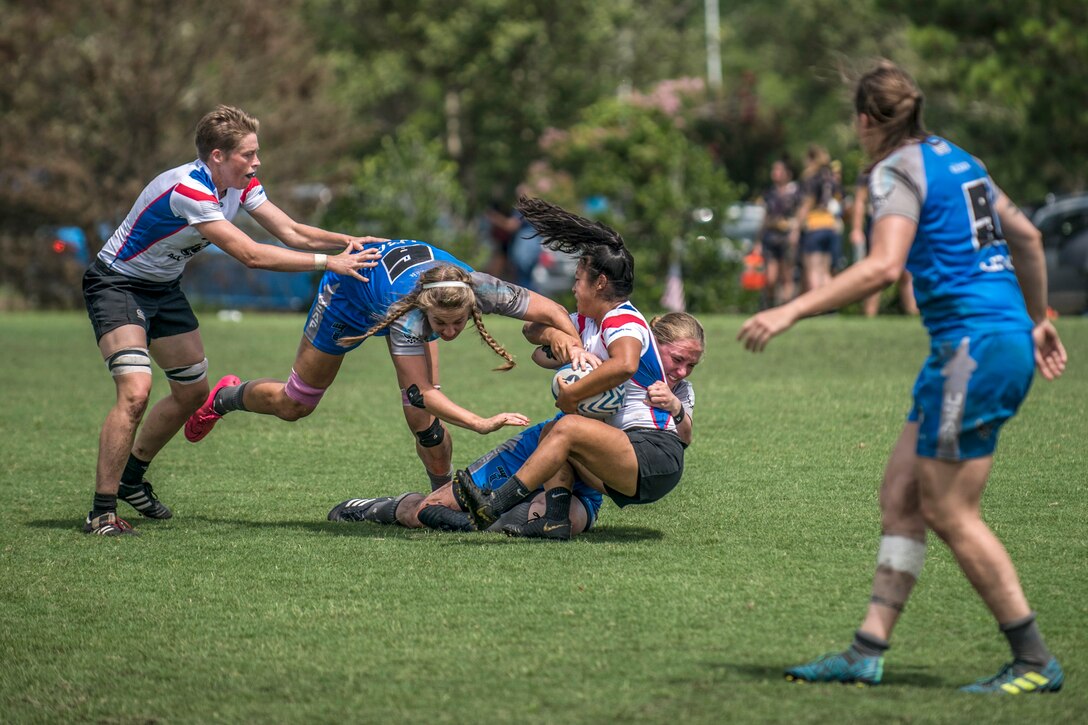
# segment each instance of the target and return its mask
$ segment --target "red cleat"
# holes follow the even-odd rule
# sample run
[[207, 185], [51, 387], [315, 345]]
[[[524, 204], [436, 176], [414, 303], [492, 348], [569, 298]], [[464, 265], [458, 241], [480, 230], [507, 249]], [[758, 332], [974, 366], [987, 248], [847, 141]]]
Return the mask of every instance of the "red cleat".
[[212, 429], [216, 423], [222, 416], [214, 411], [213, 402], [218, 391], [224, 387], [242, 384], [238, 376], [228, 375], [220, 379], [211, 391], [205, 403], [191, 415], [184, 425], [184, 435], [188, 441], [194, 443], [201, 441]]

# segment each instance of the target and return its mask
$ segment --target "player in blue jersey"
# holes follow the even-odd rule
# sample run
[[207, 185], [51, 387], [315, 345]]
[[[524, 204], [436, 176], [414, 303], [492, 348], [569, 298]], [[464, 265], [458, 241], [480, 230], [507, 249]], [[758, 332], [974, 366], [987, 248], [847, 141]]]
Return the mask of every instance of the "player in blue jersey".
[[[460, 509], [453, 495], [451, 482], [428, 495], [410, 492], [399, 495], [375, 498], [353, 498], [340, 503], [328, 513], [329, 521], [365, 521], [388, 524], [397, 524], [410, 528], [426, 527], [449, 531], [474, 531], [467, 514]], [[520, 467], [536, 449], [542, 434], [555, 419], [542, 422], [527, 428], [475, 461], [466, 470], [486, 491], [502, 483]], [[571, 510], [572, 536], [593, 528], [602, 501], [601, 494], [577, 479], [574, 483]], [[544, 507], [543, 497], [523, 502], [493, 525], [492, 530], [499, 531], [504, 524], [523, 523], [542, 514]]]
[[802, 318], [839, 308], [896, 282], [904, 266], [912, 273], [918, 307], [931, 339], [930, 355], [915, 382], [913, 407], [887, 464], [881, 491], [882, 533], [869, 608], [850, 648], [785, 671], [789, 680], [880, 683], [889, 638], [924, 564], [927, 529], [932, 529], [949, 547], [966, 576], [997, 621], [1012, 650], [1012, 661], [994, 676], [965, 687], [968, 692], [1017, 693], [1058, 691], [1064, 680], [1063, 670], [1044, 644], [1009, 555], [981, 517], [980, 500], [988, 478], [1000, 428], [1016, 411], [1031, 386], [1034, 366], [1049, 381], [1064, 371], [1067, 353], [1046, 314], [1046, 274], [1040, 234], [993, 181], [979, 161], [943, 138], [926, 133], [922, 124], [923, 97], [911, 78], [892, 63], [883, 63], [860, 79], [856, 94], [857, 130], [866, 154], [874, 163], [869, 187], [874, 208], [870, 255], [821, 287], [780, 308], [763, 312], [745, 321], [737, 338], [755, 352]]
[[[208, 396], [207, 363], [196, 317], [180, 287], [180, 278], [187, 261], [212, 243], [247, 266], [280, 271], [329, 270], [364, 281], [357, 270], [375, 265], [375, 252], [356, 253], [365, 241], [378, 240], [338, 234], [295, 222], [269, 200], [256, 174], [259, 167], [258, 121], [237, 108], [220, 106], [200, 120], [196, 132], [197, 160], [160, 174], [148, 185], [83, 277], [84, 297], [99, 348], [116, 385], [116, 400], [101, 429], [94, 500], [83, 527], [86, 533], [111, 536], [135, 533], [131, 526], [115, 514], [118, 496], [150, 519], [169, 519], [173, 512], [160, 502], [144, 476], [151, 460]], [[297, 251], [256, 243], [231, 222], [243, 207], [267, 231]], [[140, 428], [150, 396], [153, 360], [164, 370], [171, 392], [151, 409]], [[340, 252], [329, 256], [321, 250]]]
[[[677, 434], [685, 445], [691, 444], [693, 429], [694, 390], [687, 378], [701, 360], [705, 346], [703, 329], [694, 317], [685, 313], [669, 313], [651, 320], [650, 325], [660, 350], [666, 380], [655, 382], [647, 391], [644, 403], [670, 414], [677, 423]], [[328, 519], [334, 521], [367, 521], [389, 524], [395, 523], [412, 528], [423, 526], [443, 530], [474, 531], [467, 513], [462, 511], [454, 496], [450, 484], [426, 496], [416, 493], [376, 498], [354, 498], [340, 503], [329, 512]], [[488, 492], [503, 483], [521, 468], [538, 446], [541, 438], [560, 415], [550, 421], [540, 423], [520, 433], [479, 459], [463, 471]], [[595, 522], [602, 500], [602, 491], [592, 488], [574, 474], [570, 514], [572, 536], [589, 530]], [[545, 503], [543, 495], [536, 495], [503, 514], [488, 530], [501, 531], [505, 525], [520, 525], [544, 515]], [[545, 368], [558, 368], [558, 362], [541, 347], [532, 357]]]
[[[552, 250], [581, 254], [573, 288], [578, 311], [573, 316], [586, 349], [603, 361], [594, 374], [560, 387], [556, 406], [565, 413], [574, 413], [580, 400], [620, 385], [626, 386], [623, 407], [607, 422], [570, 414], [557, 421], [522, 467], [492, 492], [485, 491], [466, 474], [455, 478], [454, 492], [462, 509], [470, 513], [477, 528], [486, 529], [501, 515], [544, 487], [546, 502], [545, 516], [522, 526], [503, 527], [508, 535], [569, 540], [571, 531], [569, 515], [571, 467], [580, 479], [602, 491], [620, 506], [654, 502], [673, 490], [682, 476], [685, 445], [677, 434], [677, 422], [669, 412], [647, 404], [648, 388], [666, 381], [662, 360], [647, 321], [628, 299], [633, 286], [634, 261], [617, 232], [537, 199], [522, 199], [517, 205]], [[529, 341], [554, 348], [554, 330], [528, 325], [525, 331]]]
[[222, 378], [185, 426], [186, 437], [192, 442], [202, 440], [223, 415], [236, 410], [273, 415], [290, 422], [312, 413], [338, 373], [345, 354], [372, 336], [385, 337], [398, 379], [406, 422], [416, 438], [416, 450], [435, 490], [451, 481], [452, 442], [443, 422], [485, 434], [507, 425], [526, 426], [530, 420], [520, 413], [505, 412], [485, 418], [456, 404], [440, 391], [436, 341], [456, 339], [471, 319], [482, 339], [507, 362], [501, 369], [513, 367], [513, 357], [492, 337], [483, 324], [482, 314], [498, 314], [544, 325], [556, 332], [560, 357], [581, 366], [588, 358], [564, 307], [539, 294], [476, 271], [437, 247], [415, 240], [394, 240], [367, 247], [377, 251], [380, 261], [367, 284], [330, 271], [325, 274], [307, 320], [292, 370], [287, 381], [264, 379], [243, 382], [233, 375]]

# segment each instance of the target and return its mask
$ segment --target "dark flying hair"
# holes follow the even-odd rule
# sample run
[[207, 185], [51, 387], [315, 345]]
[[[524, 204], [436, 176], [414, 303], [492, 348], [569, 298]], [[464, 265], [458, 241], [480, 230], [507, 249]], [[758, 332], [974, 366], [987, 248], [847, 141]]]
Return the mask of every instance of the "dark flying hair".
[[592, 278], [602, 275], [608, 280], [610, 289], [606, 298], [614, 300], [627, 300], [633, 290], [634, 260], [619, 233], [604, 224], [586, 219], [538, 198], [521, 197], [517, 203], [516, 208], [536, 231], [544, 246], [555, 251], [580, 255], [582, 265]]

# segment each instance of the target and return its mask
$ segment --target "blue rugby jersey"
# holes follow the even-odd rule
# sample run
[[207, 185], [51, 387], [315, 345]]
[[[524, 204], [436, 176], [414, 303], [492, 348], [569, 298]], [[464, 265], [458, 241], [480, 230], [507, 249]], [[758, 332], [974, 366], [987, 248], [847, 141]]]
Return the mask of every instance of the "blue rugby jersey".
[[887, 215], [904, 216], [918, 222], [917, 232], [907, 259], [907, 268], [914, 277], [914, 292], [924, 325], [934, 339], [956, 338], [973, 333], [1033, 328], [1013, 268], [994, 204], [1000, 192], [979, 160], [941, 137], [931, 136], [924, 141], [903, 146], [875, 166], [869, 183], [874, 222]]
[[[448, 252], [422, 241], [400, 239], [365, 246], [378, 249], [382, 254], [378, 266], [363, 272], [370, 281], [362, 282], [355, 278], [326, 271], [321, 281], [315, 305], [304, 332], [312, 343], [326, 317], [350, 323], [351, 329], [366, 330], [383, 319], [392, 305], [413, 291], [421, 274], [439, 264], [451, 264], [464, 270], [471, 275], [478, 306], [483, 314], [497, 314], [523, 319], [529, 305], [529, 292], [521, 287], [474, 270]], [[426, 342], [437, 339], [422, 310], [414, 309], [375, 336], [390, 336], [394, 355], [422, 355]]]

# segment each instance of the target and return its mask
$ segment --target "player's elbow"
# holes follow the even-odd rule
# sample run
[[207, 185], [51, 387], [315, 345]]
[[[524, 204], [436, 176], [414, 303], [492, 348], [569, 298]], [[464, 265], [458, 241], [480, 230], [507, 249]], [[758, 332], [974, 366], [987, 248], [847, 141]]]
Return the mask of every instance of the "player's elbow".
[[878, 270], [878, 278], [881, 289], [896, 283], [902, 275], [904, 267], [903, 263], [889, 261], [881, 264]]
[[259, 269], [266, 268], [270, 261], [262, 254], [259, 246], [255, 243], [239, 250], [233, 255], [236, 259], [248, 268], [253, 269]]

